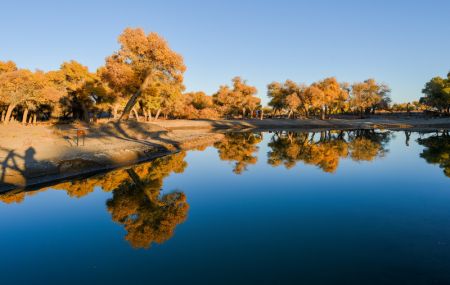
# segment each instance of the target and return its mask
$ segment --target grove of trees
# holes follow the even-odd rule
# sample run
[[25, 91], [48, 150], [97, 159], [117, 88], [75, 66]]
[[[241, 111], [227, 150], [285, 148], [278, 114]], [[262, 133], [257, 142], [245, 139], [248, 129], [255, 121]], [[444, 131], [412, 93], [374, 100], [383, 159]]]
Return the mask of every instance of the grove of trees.
[[330, 114], [349, 113], [357, 113], [361, 115], [365, 113], [374, 113], [376, 109], [386, 109], [390, 102], [390, 90], [387, 85], [378, 83], [373, 79], [369, 79], [363, 82], [358, 82], [351, 85], [344, 82], [339, 82], [333, 77], [329, 77], [309, 85], [296, 83], [290, 80], [283, 82], [274, 82], [268, 85], [268, 97], [271, 99], [269, 104], [273, 109], [274, 115], [278, 114], [287, 113], [287, 117], [295, 116], [299, 116], [308, 118], [312, 115], [319, 115], [321, 119], [329, 118]]
[[63, 62], [58, 70], [46, 72], [21, 69], [12, 61], [0, 61], [0, 118], [2, 122], [19, 121], [23, 123], [34, 123], [39, 119], [55, 118], [60, 119], [89, 121], [94, 118], [104, 116], [120, 120], [132, 116], [137, 120], [147, 121], [157, 119], [162, 115], [166, 118], [216, 118], [241, 114], [247, 116], [260, 107], [260, 99], [255, 96], [256, 88], [248, 85], [239, 77], [233, 78], [233, 87], [222, 86], [214, 96], [209, 96], [202, 92], [184, 93], [183, 76], [186, 69], [182, 56], [172, 50], [164, 39], [155, 33], [146, 34], [142, 29], [127, 28], [118, 38], [120, 49], [106, 58], [105, 65], [92, 72], [87, 67], [76, 61]]
[[0, 120], [4, 123], [16, 121], [26, 124], [48, 119], [90, 121], [99, 118], [125, 120], [131, 117], [138, 121], [148, 121], [160, 118], [210, 119], [223, 118], [254, 118], [261, 113], [290, 118], [309, 117], [314, 116], [325, 120], [334, 114], [348, 113], [361, 115], [369, 114], [381, 109], [395, 111], [423, 110], [425, 106], [442, 113], [450, 113], [450, 72], [446, 78], [435, 77], [426, 84], [423, 90], [424, 95], [417, 104], [394, 104], [394, 108], [390, 108], [390, 89], [387, 85], [371, 79], [351, 84], [337, 81], [336, 77], [329, 77], [310, 84], [300, 84], [290, 80], [283, 82], [272, 82], [267, 87], [270, 109], [263, 107], [256, 88], [240, 77], [233, 77], [231, 85], [222, 85], [213, 95], [208, 95], [201, 91], [195, 92], [185, 92], [183, 81], [186, 67], [182, 56], [171, 49], [166, 40], [156, 33], [152, 32], [147, 34], [141, 28], [126, 28], [118, 38], [119, 49], [105, 58], [105, 64], [94, 71], [74, 60], [63, 62], [58, 70], [46, 72], [38, 70], [34, 71], [20, 68], [12, 61], [0, 61]]

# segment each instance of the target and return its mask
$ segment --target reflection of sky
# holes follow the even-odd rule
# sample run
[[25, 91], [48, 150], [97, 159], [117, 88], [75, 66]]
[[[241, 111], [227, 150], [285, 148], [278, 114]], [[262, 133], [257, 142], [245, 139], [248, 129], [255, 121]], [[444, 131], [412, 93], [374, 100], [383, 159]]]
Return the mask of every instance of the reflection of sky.
[[379, 284], [389, 279], [405, 284], [416, 278], [449, 280], [450, 252], [450, 181], [438, 166], [428, 164], [419, 155], [423, 147], [416, 144], [417, 134], [411, 134], [410, 146], [406, 148], [404, 132], [398, 132], [387, 145], [388, 152], [385, 157], [368, 162], [354, 162], [349, 158], [340, 160], [336, 173], [326, 173], [315, 166], [299, 163], [289, 171], [283, 166], [273, 167], [267, 164], [269, 134], [265, 134], [258, 153], [258, 162], [241, 175], [232, 173], [233, 164], [219, 159], [216, 148], [210, 147], [205, 151], [192, 151], [186, 156], [188, 166], [183, 174], [173, 174], [164, 181], [163, 193], [177, 189], [185, 192], [190, 206], [188, 220], [176, 228], [174, 236], [163, 245], [153, 245], [150, 250], [133, 250], [123, 238], [125, 233], [121, 226], [113, 223], [104, 203], [112, 194], [98, 190], [80, 199], [69, 198], [64, 191], [48, 191], [26, 198], [22, 204], [0, 205], [0, 242], [4, 245], [0, 253], [5, 273], [0, 278], [0, 284], [12, 284], [13, 280], [32, 278], [36, 280], [65, 281], [69, 273], [72, 283], [101, 281], [110, 284], [148, 280], [157, 284], [183, 281], [191, 283], [229, 283], [240, 279], [248, 283], [300, 280], [310, 284], [335, 280], [348, 284]]

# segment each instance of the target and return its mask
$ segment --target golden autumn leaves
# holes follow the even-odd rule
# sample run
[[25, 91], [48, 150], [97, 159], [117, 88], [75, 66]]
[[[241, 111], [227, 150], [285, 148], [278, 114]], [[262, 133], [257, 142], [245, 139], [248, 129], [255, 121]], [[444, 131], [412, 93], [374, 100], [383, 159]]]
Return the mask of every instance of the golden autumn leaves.
[[330, 115], [348, 112], [355, 113], [373, 112], [378, 108], [386, 108], [390, 101], [389, 95], [390, 90], [387, 85], [378, 83], [373, 79], [369, 79], [363, 82], [351, 84], [338, 82], [335, 77], [329, 77], [309, 85], [303, 84], [298, 84], [290, 80], [283, 82], [274, 82], [268, 85], [268, 97], [271, 99], [269, 104], [273, 109], [274, 115], [278, 114], [287, 113], [287, 117], [296, 116], [308, 117], [312, 115], [318, 115], [323, 119], [328, 119]]
[[21, 119], [26, 124], [28, 112], [33, 112], [34, 119], [63, 119], [88, 121], [101, 115], [107, 114], [115, 119], [128, 119], [131, 113], [138, 121], [142, 118], [146, 121], [157, 119], [161, 114], [166, 118], [216, 118], [227, 116], [253, 114], [256, 109], [261, 107], [259, 98], [255, 96], [257, 90], [238, 77], [234, 78], [232, 87], [222, 86], [216, 94], [209, 96], [201, 92], [196, 92], [184, 94], [183, 75], [186, 69], [182, 56], [171, 49], [166, 41], [156, 33], [147, 34], [141, 29], [126, 28], [118, 39], [121, 48], [105, 59], [105, 64], [92, 73], [87, 67], [73, 60], [64, 62], [58, 70], [47, 72], [33, 72], [23, 69], [18, 69], [12, 61], [0, 62], [0, 102], [1, 120], [6, 123]]
[[[146, 34], [141, 28], [126, 28], [118, 38], [120, 49], [105, 58], [105, 64], [92, 73], [87, 67], [75, 61], [64, 62], [58, 70], [47, 72], [33, 72], [17, 68], [13, 62], [0, 62], [0, 102], [1, 120], [7, 124], [13, 118], [17, 121], [28, 122], [27, 116], [32, 113], [34, 119], [64, 119], [89, 121], [100, 116], [108, 116], [115, 119], [128, 119], [132, 113], [134, 119], [147, 121], [157, 119], [162, 115], [166, 118], [213, 119], [222, 117], [229, 118], [254, 118], [257, 110], [262, 111], [261, 100], [256, 95], [258, 90], [239, 77], [232, 78], [232, 86], [224, 85], [216, 92], [210, 96], [202, 92], [183, 93], [185, 89], [183, 82], [186, 67], [182, 56], [171, 49], [166, 40], [154, 32]], [[333, 76], [308, 85], [298, 84], [290, 80], [280, 83], [275, 81], [267, 86], [272, 115], [287, 115], [287, 117], [299, 117], [320, 116], [323, 120], [334, 114], [348, 112], [356, 113], [372, 112], [378, 108], [386, 108], [389, 102], [389, 87], [372, 79], [351, 85], [337, 81]], [[198, 96], [203, 102], [198, 104]]]

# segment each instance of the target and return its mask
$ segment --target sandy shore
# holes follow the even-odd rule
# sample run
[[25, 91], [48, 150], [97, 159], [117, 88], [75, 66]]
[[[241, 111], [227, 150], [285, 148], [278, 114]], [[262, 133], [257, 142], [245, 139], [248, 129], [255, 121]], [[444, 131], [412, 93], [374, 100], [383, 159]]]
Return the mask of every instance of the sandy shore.
[[260, 120], [256, 119], [250, 120], [170, 120], [160, 121], [155, 124], [168, 130], [174, 130], [187, 129], [194, 130], [198, 129], [217, 130], [261, 130], [284, 129], [298, 129], [302, 130], [319, 129], [367, 129], [378, 128], [396, 130], [413, 130], [417, 131], [434, 129], [439, 128], [450, 128], [450, 118], [429, 118], [414, 116], [405, 116], [391, 117], [383, 116], [366, 119], [332, 119], [328, 120], [306, 119], [297, 120], [279, 119], [268, 119]]
[[[147, 123], [132, 122], [119, 124], [113, 122], [95, 125], [84, 125], [80, 124], [45, 126], [22, 126], [18, 124], [0, 125], [0, 192], [23, 187], [38, 186], [46, 183], [58, 181], [85, 174], [92, 174], [137, 163], [179, 151], [198, 148], [210, 145], [221, 139], [225, 131], [283, 129], [293, 130], [341, 129], [380, 128], [398, 130], [407, 129], [413, 131], [423, 131], [437, 129], [450, 129], [450, 118], [427, 119], [414, 117], [384, 118], [380, 117], [369, 119], [336, 119], [324, 121], [318, 120], [292, 120], [276, 119], [254, 120], [170, 120]], [[77, 129], [81, 129], [86, 133], [83, 145], [83, 139], [79, 140], [77, 145]]]

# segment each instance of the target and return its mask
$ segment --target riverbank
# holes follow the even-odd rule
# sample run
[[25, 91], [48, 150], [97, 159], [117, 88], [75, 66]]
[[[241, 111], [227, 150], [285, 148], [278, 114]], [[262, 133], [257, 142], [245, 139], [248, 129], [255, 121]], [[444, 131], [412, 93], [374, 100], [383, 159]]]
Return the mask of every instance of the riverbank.
[[[40, 185], [50, 182], [68, 179], [76, 176], [92, 174], [149, 160], [179, 151], [199, 148], [212, 144], [222, 138], [223, 134], [199, 130], [181, 130], [169, 131], [155, 124], [130, 122], [121, 124], [113, 123], [87, 126], [83, 124], [47, 126], [26, 126], [16, 125], [0, 126], [0, 193], [13, 189]], [[80, 135], [77, 140], [77, 130], [83, 131], [85, 135]]]
[[223, 138], [223, 132], [233, 131], [256, 130], [260, 131], [277, 129], [292, 130], [360, 129], [378, 128], [395, 130], [428, 131], [436, 129], [450, 129], [450, 118], [436, 118], [432, 119], [413, 117], [387, 118], [382, 116], [368, 119], [335, 119], [324, 121], [311, 119], [307, 120], [290, 120], [280, 119], [250, 120], [165, 120], [149, 123], [128, 122], [124, 123], [108, 123], [91, 125], [79, 124], [24, 126], [18, 124], [0, 125], [0, 192], [18, 188], [37, 186], [82, 175], [88, 175], [120, 167], [131, 165], [183, 150], [199, 148], [210, 145]]
[[256, 119], [248, 120], [167, 120], [155, 122], [157, 125], [168, 130], [180, 130], [180, 129], [220, 131], [227, 130], [262, 130], [285, 129], [300, 130], [323, 129], [372, 129], [377, 128], [395, 130], [409, 130], [414, 131], [431, 130], [439, 128], [450, 129], [450, 118], [431, 118], [416, 116], [405, 116], [396, 117], [380, 116], [376, 116], [365, 119], [332, 119], [328, 120], [308, 119], [268, 119], [260, 120]]

